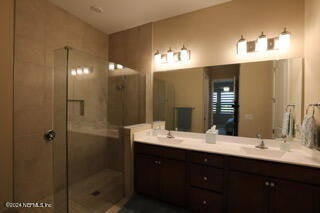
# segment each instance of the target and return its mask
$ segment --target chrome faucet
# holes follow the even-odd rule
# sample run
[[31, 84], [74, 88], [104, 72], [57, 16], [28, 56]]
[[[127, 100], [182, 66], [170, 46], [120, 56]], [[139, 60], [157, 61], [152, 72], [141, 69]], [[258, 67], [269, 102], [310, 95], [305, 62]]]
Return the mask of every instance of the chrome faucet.
[[168, 130], [167, 137], [168, 138], [175, 138], [173, 134], [172, 134], [170, 130]]
[[263, 149], [268, 149], [268, 148], [265, 144], [264, 142], [261, 134], [257, 134], [257, 138], [260, 140], [261, 140], [259, 145], [256, 146], [256, 148]]

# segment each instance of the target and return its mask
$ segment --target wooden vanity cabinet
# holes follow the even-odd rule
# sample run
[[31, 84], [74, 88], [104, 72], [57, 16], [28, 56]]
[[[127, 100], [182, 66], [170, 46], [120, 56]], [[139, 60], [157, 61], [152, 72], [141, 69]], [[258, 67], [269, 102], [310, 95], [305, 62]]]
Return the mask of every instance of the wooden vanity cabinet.
[[[237, 213], [248, 212], [257, 213], [261, 212], [266, 213], [299, 213], [303, 212], [314, 213], [320, 213], [316, 209], [320, 201], [316, 197], [318, 187], [310, 185], [307, 183], [300, 182], [301, 180], [310, 181], [315, 177], [312, 176], [304, 177], [304, 172], [306, 172], [310, 169], [292, 165], [286, 165], [279, 163], [266, 162], [264, 161], [230, 157], [229, 162], [228, 186], [227, 191], [228, 197], [227, 199], [228, 213]], [[292, 176], [290, 180], [290, 175], [295, 175], [295, 177]], [[314, 173], [316, 176], [316, 171]]]
[[181, 206], [185, 205], [186, 195], [186, 167], [184, 159], [185, 155], [183, 150], [177, 150], [170, 148], [160, 147], [135, 143], [135, 172], [134, 170], [135, 176], [135, 191], [168, 202]]
[[135, 191], [159, 199], [188, 208], [194, 212], [223, 213], [221, 212], [236, 213], [320, 213], [320, 169], [289, 164], [266, 161], [262, 160], [228, 156], [183, 150], [179, 149], [146, 144], [134, 142], [135, 158]]

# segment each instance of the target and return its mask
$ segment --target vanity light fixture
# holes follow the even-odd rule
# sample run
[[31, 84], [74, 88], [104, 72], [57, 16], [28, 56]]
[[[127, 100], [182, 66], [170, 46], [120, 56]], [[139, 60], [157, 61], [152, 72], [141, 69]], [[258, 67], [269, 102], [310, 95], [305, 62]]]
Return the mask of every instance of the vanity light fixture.
[[243, 36], [242, 34], [241, 37], [237, 44], [237, 51], [238, 55], [243, 55], [247, 53], [247, 41]]
[[170, 64], [174, 62], [174, 53], [170, 47], [169, 50], [167, 52], [167, 62]]
[[72, 68], [70, 72], [70, 73], [72, 76], [87, 75], [91, 73], [92, 73], [92, 69], [90, 67], [86, 66], [82, 67]]
[[256, 51], [259, 52], [266, 52], [268, 48], [268, 40], [266, 35], [262, 32], [260, 36], [258, 38], [256, 45]]
[[76, 69], [71, 69], [71, 75], [73, 76], [77, 75], [77, 73]]
[[184, 44], [182, 48], [180, 51], [180, 60], [183, 62], [189, 61], [190, 59], [190, 52], [185, 46]]
[[262, 32], [260, 36], [259, 36], [257, 40], [253, 40], [249, 41], [245, 40], [243, 36], [242, 35], [240, 39], [237, 43], [237, 54], [241, 56], [248, 54], [246, 53], [258, 52], [262, 53], [271, 50], [276, 50], [285, 51], [289, 49], [290, 47], [291, 39], [291, 35], [287, 30], [285, 27], [284, 30], [278, 37], [269, 38]]
[[286, 28], [284, 28], [284, 31], [280, 34], [279, 39], [279, 49], [284, 51], [289, 49], [290, 47], [291, 38], [291, 34], [288, 32]]
[[109, 62], [109, 65], [108, 66], [110, 71], [114, 70], [118, 70], [126, 68], [123, 66], [124, 65], [113, 63], [114, 62]]
[[89, 67], [84, 67], [83, 70], [84, 75], [85, 74], [89, 74], [90, 72], [90, 71]]
[[109, 70], [114, 70], [116, 68], [114, 63], [110, 62], [109, 65]]
[[78, 67], [76, 71], [77, 75], [82, 75], [83, 73], [83, 71], [81, 67]]
[[230, 91], [230, 87], [223, 87], [223, 91], [225, 92], [229, 92]]
[[160, 64], [161, 62], [161, 52], [160, 54], [159, 50], [157, 50], [154, 55], [154, 59], [156, 64]]
[[186, 48], [184, 44], [180, 51], [174, 52], [170, 47], [166, 54], [162, 54], [157, 50], [154, 55], [154, 60], [155, 64], [165, 64], [169, 63], [170, 64], [178, 62], [185, 62], [190, 61], [190, 59], [191, 51]]
[[124, 69], [124, 66], [120, 64], [117, 64], [116, 67], [116, 69]]

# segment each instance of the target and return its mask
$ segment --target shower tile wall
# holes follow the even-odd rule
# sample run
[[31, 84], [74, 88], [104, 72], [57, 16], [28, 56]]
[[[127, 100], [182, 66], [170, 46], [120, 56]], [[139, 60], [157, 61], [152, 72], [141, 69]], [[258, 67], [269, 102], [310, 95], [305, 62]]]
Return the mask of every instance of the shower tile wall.
[[54, 56], [54, 50], [66, 46], [70, 46], [98, 57], [107, 58], [107, 35], [94, 29], [94, 28], [53, 5], [46, 0], [16, 0], [15, 62], [14, 81], [14, 147], [15, 157], [14, 161], [15, 183], [15, 201], [35, 201], [40, 200], [47, 196], [52, 194], [53, 190], [52, 151], [52, 144], [48, 143], [43, 140], [43, 133], [52, 127], [52, 83]]

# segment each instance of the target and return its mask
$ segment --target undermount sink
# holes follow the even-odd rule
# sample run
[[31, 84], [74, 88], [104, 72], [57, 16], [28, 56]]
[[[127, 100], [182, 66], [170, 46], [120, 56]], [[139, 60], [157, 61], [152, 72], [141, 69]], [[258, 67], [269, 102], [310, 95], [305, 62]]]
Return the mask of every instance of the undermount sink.
[[246, 154], [257, 155], [261, 156], [274, 157], [281, 158], [285, 153], [286, 152], [278, 150], [264, 149], [255, 148], [247, 147], [241, 147], [241, 148]]
[[170, 143], [175, 144], [179, 144], [184, 141], [181, 139], [173, 138], [161, 137], [157, 137], [159, 142]]

